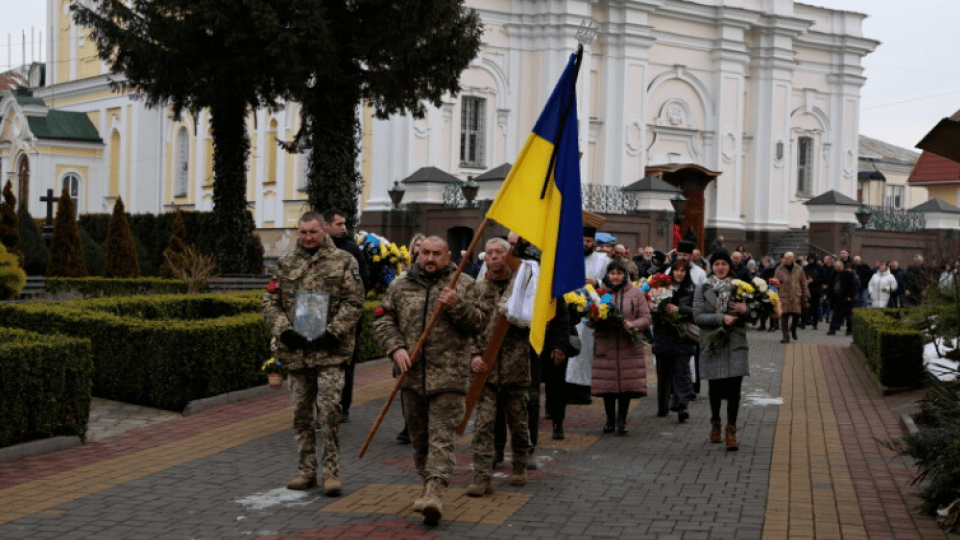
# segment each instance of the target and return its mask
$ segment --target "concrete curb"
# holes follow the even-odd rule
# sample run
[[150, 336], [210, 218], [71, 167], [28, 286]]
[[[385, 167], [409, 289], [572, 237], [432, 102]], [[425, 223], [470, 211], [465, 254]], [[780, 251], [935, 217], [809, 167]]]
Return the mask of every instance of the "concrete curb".
[[915, 435], [920, 432], [912, 417], [908, 414], [903, 414], [899, 417], [901, 428], [905, 435]]
[[19, 444], [3, 448], [0, 448], [0, 463], [12, 461], [19, 459], [43, 454], [79, 446], [83, 444], [79, 436], [59, 436], [46, 439], [37, 440]]
[[215, 407], [267, 394], [271, 392], [281, 390], [272, 388], [268, 385], [255, 387], [200, 399], [189, 402], [182, 412], [183, 416], [188, 416]]

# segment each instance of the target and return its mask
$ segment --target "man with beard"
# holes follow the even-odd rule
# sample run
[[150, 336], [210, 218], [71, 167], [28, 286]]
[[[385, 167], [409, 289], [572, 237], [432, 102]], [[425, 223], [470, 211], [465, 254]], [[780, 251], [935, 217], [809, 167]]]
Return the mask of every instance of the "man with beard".
[[[326, 223], [326, 233], [333, 241], [336, 247], [351, 254], [358, 263], [361, 277], [365, 293], [373, 287], [371, 282], [363, 253], [347, 233], [346, 222], [343, 211], [336, 209], [330, 209], [322, 213]], [[355, 326], [355, 341], [351, 360], [345, 367], [344, 373], [345, 377], [341, 400], [341, 423], [349, 423], [349, 412], [352, 402], [354, 382], [355, 366], [359, 359], [359, 344], [363, 321], [362, 316]]]
[[617, 244], [614, 248], [613, 257], [624, 265], [631, 281], [637, 281], [641, 275], [638, 267], [629, 257], [629, 252], [625, 246], [621, 244]]
[[[470, 341], [484, 331], [489, 314], [478, 303], [473, 279], [463, 275], [452, 285], [456, 269], [446, 242], [433, 235], [423, 241], [417, 261], [391, 283], [383, 297], [381, 307], [374, 312], [373, 330], [378, 344], [392, 360], [401, 373], [410, 371], [401, 388], [403, 409], [414, 452], [415, 466], [423, 482], [423, 492], [414, 504], [414, 510], [423, 513], [424, 524], [435, 526], [442, 516], [442, 494], [451, 481], [453, 471], [455, 430], [465, 414], [465, 399], [470, 377]], [[412, 365], [410, 354], [422, 333], [426, 323], [439, 305], [444, 310], [426, 340], [417, 363]]]
[[[590, 367], [594, 352], [594, 330], [588, 327], [581, 321], [577, 327], [578, 333], [581, 343], [581, 350], [580, 354], [568, 360], [568, 402], [575, 404], [588, 404], [592, 402], [590, 393], [591, 373]], [[592, 227], [584, 226], [583, 240], [585, 263], [585, 272], [587, 284], [597, 287], [602, 281], [611, 260], [604, 253], [594, 252], [596, 229]], [[554, 423], [553, 439], [560, 439], [564, 437], [562, 425]]]

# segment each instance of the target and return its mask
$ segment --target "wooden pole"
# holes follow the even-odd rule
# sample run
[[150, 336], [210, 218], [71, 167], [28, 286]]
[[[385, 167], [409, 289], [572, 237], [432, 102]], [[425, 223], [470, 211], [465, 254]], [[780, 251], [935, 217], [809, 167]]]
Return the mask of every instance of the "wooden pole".
[[[358, 454], [358, 459], [363, 457], [398, 392], [410, 369], [400, 374], [394, 388], [384, 404], [382, 409], [375, 421]], [[457, 282], [471, 257], [491, 218], [485, 217], [478, 228], [471, 243], [463, 257], [447, 289], [455, 289]], [[438, 304], [410, 355], [411, 367], [419, 358], [428, 336], [443, 310], [443, 306]]]
[[483, 355], [484, 371], [474, 374], [471, 384], [466, 397], [466, 405], [464, 417], [461, 423], [456, 429], [457, 435], [463, 435], [470, 418], [483, 390], [485, 383], [499, 356], [500, 348], [508, 330], [511, 324], [505, 316], [500, 314]]

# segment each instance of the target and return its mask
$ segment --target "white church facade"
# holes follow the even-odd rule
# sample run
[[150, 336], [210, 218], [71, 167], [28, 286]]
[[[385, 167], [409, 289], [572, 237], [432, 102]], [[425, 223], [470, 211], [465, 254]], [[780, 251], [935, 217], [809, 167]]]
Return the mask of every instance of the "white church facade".
[[[741, 239], [755, 233], [774, 234], [807, 224], [806, 200], [831, 189], [856, 197], [860, 92], [865, 80], [861, 62], [879, 43], [862, 35], [863, 14], [829, 9], [787, 0], [628, 0], [620, 3], [591, 0], [469, 0], [484, 21], [483, 49], [461, 77], [462, 93], [428, 109], [425, 119], [398, 116], [381, 122], [362, 109], [362, 213], [389, 212], [389, 188], [425, 167], [435, 167], [463, 181], [514, 160], [577, 43], [577, 31], [586, 20], [597, 35], [586, 47], [578, 85], [582, 179], [585, 184], [617, 188], [631, 185], [650, 173], [708, 172], [692, 209], [703, 229]], [[172, 120], [167, 109], [147, 109], [142, 102], [109, 90], [112, 75], [98, 58], [87, 31], [71, 22], [68, 0], [47, 0], [48, 62], [31, 70], [31, 96], [0, 93], [0, 179], [12, 181], [19, 197], [24, 191], [32, 215], [44, 215], [40, 194], [69, 186], [81, 212], [108, 212], [119, 195], [131, 212], [164, 212], [175, 208], [212, 209], [212, 144], [207, 113]], [[254, 111], [247, 122], [253, 148], [248, 165], [248, 198], [259, 229], [291, 228], [304, 206], [304, 156], [284, 153], [273, 141], [291, 138], [300, 125], [298, 105], [290, 104], [279, 112]], [[442, 190], [410, 190], [404, 203], [442, 204]], [[483, 185], [478, 198], [493, 198], [497, 185]]]

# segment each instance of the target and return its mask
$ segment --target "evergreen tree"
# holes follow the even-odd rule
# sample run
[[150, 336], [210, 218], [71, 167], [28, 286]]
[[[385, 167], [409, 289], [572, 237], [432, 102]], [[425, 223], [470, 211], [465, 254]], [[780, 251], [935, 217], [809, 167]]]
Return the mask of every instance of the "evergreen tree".
[[140, 277], [139, 264], [136, 246], [122, 200], [119, 196], [114, 207], [112, 218], [108, 227], [108, 235], [106, 245], [105, 277], [131, 278]]
[[329, 53], [325, 0], [93, 0], [71, 5], [76, 23], [89, 27], [99, 55], [119, 77], [110, 82], [117, 89], [133, 90], [152, 107], [170, 107], [176, 118], [186, 110], [196, 115], [203, 109], [209, 109], [214, 148], [214, 187], [213, 192], [218, 264], [221, 273], [239, 273], [247, 269], [247, 250], [236, 248], [248, 243], [250, 231], [245, 225], [246, 201], [246, 171], [250, 142], [245, 123], [251, 108], [276, 107], [282, 98], [286, 98], [290, 88], [303, 84], [305, 74], [297, 66], [306, 65], [309, 58], [318, 57], [311, 64], [323, 64]]
[[6, 247], [0, 243], [0, 300], [6, 300], [14, 298], [21, 292], [25, 285], [26, 281], [26, 273], [19, 265], [19, 258], [7, 251]]
[[73, 201], [65, 187], [59, 199], [58, 199], [50, 250], [51, 254], [47, 275], [51, 276], [72, 277], [84, 277], [89, 275], [83, 256], [83, 249], [75, 213]]
[[13, 193], [12, 188], [12, 183], [8, 180], [3, 191], [3, 196], [4, 202], [0, 204], [0, 243], [5, 247], [7, 251], [18, 259], [20, 265], [22, 266], [24, 262], [23, 253], [18, 250], [20, 233], [19, 230], [19, 220], [16, 209], [16, 198]]
[[79, 227], [79, 232], [83, 250], [83, 258], [88, 271], [88, 276], [103, 276], [105, 265], [105, 253], [101, 243], [98, 243], [88, 231], [84, 227]]
[[23, 204], [18, 210], [19, 228], [19, 249], [24, 255], [24, 263], [23, 268], [29, 276], [41, 276], [46, 275], [46, 271], [49, 261], [50, 255], [40, 229]]
[[173, 225], [173, 229], [163, 253], [164, 261], [160, 269], [161, 275], [165, 277], [174, 277], [175, 273], [174, 268], [182, 268], [184, 264], [184, 254], [186, 250], [186, 246], [183, 239], [186, 235], [186, 229], [181, 211], [177, 209]]
[[328, 46], [322, 54], [310, 54], [311, 40], [298, 43], [308, 64], [300, 66], [308, 72], [302, 80], [311, 82], [294, 88], [295, 98], [302, 102], [303, 127], [292, 144], [282, 145], [290, 151], [310, 151], [308, 193], [310, 205], [319, 212], [334, 207], [342, 209], [351, 227], [357, 215], [360, 180], [357, 167], [359, 151], [358, 108], [365, 102], [372, 104], [378, 118], [385, 119], [391, 115], [408, 113], [418, 118], [423, 117], [426, 102], [440, 107], [442, 96], [460, 93], [459, 76], [479, 51], [482, 26], [475, 10], [465, 8], [463, 0], [340, 0], [324, 2]]

